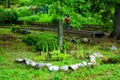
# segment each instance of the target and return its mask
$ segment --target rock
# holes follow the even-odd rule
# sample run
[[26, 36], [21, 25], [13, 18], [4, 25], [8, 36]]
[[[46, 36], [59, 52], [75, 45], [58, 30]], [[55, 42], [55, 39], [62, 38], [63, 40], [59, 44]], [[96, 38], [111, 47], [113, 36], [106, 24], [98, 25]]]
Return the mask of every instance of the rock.
[[26, 60], [25, 63], [26, 65], [30, 65], [30, 64], [29, 60]]
[[36, 63], [32, 60], [24, 59], [24, 61], [26, 65], [30, 65], [34, 67]]
[[83, 38], [82, 41], [83, 43], [87, 43], [89, 41], [88, 38]]
[[87, 66], [87, 62], [83, 61], [82, 64], [85, 66]]
[[112, 51], [117, 50], [117, 46], [116, 48], [113, 44], [112, 46], [108, 48]]
[[25, 64], [28, 65], [30, 64], [28, 63], [30, 63], [28, 59], [25, 58], [24, 61]]
[[79, 67], [84, 67], [86, 66], [82, 63], [75, 64]]
[[46, 64], [44, 63], [38, 63], [35, 65], [35, 69], [44, 68]]
[[49, 67], [53, 65], [49, 63], [48, 63], [44, 66]]
[[18, 58], [13, 61], [20, 63], [24, 61], [24, 59]]
[[61, 65], [60, 70], [67, 71], [68, 71], [69, 68], [68, 65], [64, 65], [66, 66], [62, 66]]
[[31, 33], [30, 30], [26, 29], [23, 29], [21, 32], [21, 34], [27, 34]]
[[70, 65], [70, 68], [73, 70], [77, 70], [78, 69], [78, 65]]
[[33, 61], [32, 60], [29, 64], [33, 67], [35, 67], [37, 63]]
[[76, 37], [73, 37], [70, 41], [74, 43], [77, 43], [77, 41]]
[[93, 66], [95, 64], [91, 63], [86, 64], [89, 66]]
[[59, 67], [57, 66], [51, 66], [47, 68], [50, 70], [48, 71], [58, 71], [59, 69]]
[[110, 33], [104, 32], [105, 37], [109, 37], [110, 35]]
[[90, 63], [91, 63], [95, 65], [96, 63], [96, 59], [94, 55], [90, 55]]
[[103, 57], [100, 52], [94, 52], [93, 54], [96, 58], [100, 58]]

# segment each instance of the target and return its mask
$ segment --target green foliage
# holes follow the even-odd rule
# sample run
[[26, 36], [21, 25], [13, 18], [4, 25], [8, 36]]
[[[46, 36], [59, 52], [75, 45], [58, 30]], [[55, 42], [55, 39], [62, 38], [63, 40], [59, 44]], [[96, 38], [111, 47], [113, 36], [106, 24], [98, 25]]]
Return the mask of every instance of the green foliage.
[[32, 14], [32, 10], [29, 10], [28, 7], [24, 6], [26, 7], [21, 7], [17, 9], [17, 12], [20, 19], [20, 17], [31, 16]]
[[53, 20], [53, 16], [48, 14], [38, 14], [30, 16], [20, 17], [18, 20], [30, 22], [52, 22]]
[[36, 45], [39, 40], [40, 39], [39, 34], [31, 34], [24, 36], [23, 41], [28, 45]]
[[58, 42], [57, 38], [54, 34], [50, 33], [49, 33], [45, 32], [47, 33], [42, 33], [40, 36], [39, 34], [40, 40], [37, 42], [36, 49], [39, 50], [47, 51], [47, 49], [50, 50], [56, 49], [58, 46]]
[[18, 19], [18, 15], [16, 11], [17, 10], [11, 9], [4, 9], [4, 15], [5, 19], [13, 21]]
[[46, 57], [45, 53], [41, 55], [33, 58], [36, 60], [37, 61], [45, 61]]
[[64, 60], [70, 58], [70, 55], [65, 53], [61, 53], [60, 50], [54, 50], [52, 55], [51, 60], [58, 61]]
[[59, 75], [55, 75], [49, 80], [62, 80], [61, 76], [58, 74]]
[[0, 55], [0, 63], [3, 62], [3, 59]]
[[58, 42], [57, 38], [54, 34], [45, 32], [46, 33], [34, 34], [26, 35], [23, 39], [23, 41], [27, 43], [29, 45], [35, 45], [36, 46], [36, 50], [38, 50], [39, 52], [39, 50], [43, 51], [47, 51], [55, 49], [59, 48], [58, 47]]
[[17, 25], [18, 26], [12, 26], [11, 31], [12, 32], [16, 33], [20, 33], [21, 31], [21, 27]]
[[63, 50], [68, 50], [70, 48], [71, 44], [71, 43], [64, 40], [63, 41]]
[[120, 63], [120, 55], [119, 54], [117, 55], [113, 55], [110, 57], [108, 57], [102, 60], [104, 64], [105, 62], [106, 64], [109, 63]]
[[120, 63], [120, 55], [119, 54], [114, 56], [111, 58], [112, 63]]
[[33, 16], [29, 16], [21, 17], [17, 20], [23, 21], [30, 22], [37, 22], [39, 20], [39, 16], [35, 15]]

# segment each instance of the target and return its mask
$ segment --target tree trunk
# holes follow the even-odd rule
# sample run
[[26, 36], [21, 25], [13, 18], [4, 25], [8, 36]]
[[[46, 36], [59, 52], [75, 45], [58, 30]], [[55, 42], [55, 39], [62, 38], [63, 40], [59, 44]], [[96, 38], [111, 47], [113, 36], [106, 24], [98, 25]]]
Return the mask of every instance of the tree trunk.
[[6, 0], [4, 2], [4, 6], [6, 9]]
[[10, 8], [10, 0], [8, 0], [8, 8]]
[[120, 3], [118, 3], [118, 5], [117, 3], [115, 7], [114, 20], [114, 30], [111, 35], [111, 37], [115, 38], [116, 39], [120, 39]]

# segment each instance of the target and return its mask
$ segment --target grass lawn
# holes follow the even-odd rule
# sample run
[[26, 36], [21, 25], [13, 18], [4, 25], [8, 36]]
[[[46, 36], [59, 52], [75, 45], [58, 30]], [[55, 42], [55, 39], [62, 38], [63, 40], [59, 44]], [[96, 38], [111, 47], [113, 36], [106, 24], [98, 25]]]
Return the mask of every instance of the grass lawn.
[[[33, 46], [27, 46], [21, 39], [23, 35], [12, 33], [11, 33], [10, 29], [6, 29], [0, 28], [0, 35], [3, 34], [10, 34], [17, 39], [2, 41], [4, 40], [0, 40], [0, 80], [120, 80], [120, 65], [119, 63], [113, 64], [107, 64], [99, 63], [95, 66], [92, 68], [80, 68], [76, 71], [69, 70], [68, 72], [59, 71], [57, 72], [49, 72], [47, 68], [46, 68], [35, 70], [32, 67], [24, 65], [24, 64], [15, 63], [14, 61], [15, 59], [20, 57], [21, 58], [27, 58], [33, 60], [41, 62], [38, 60], [39, 56], [40, 56], [38, 52], [36, 52], [33, 48]], [[97, 44], [93, 45], [85, 44], [79, 44], [85, 52], [92, 52], [99, 51], [104, 57], [105, 58], [112, 57], [112, 56], [120, 54], [120, 48], [119, 44], [114, 41], [108, 40], [110, 39], [106, 40], [103, 39], [102, 43]], [[106, 49], [106, 48], [111, 45], [115, 45], [118, 48], [117, 51], [111, 51]], [[67, 60], [68, 64], [73, 63], [79, 62], [78, 60], [74, 59], [70, 58], [72, 59]], [[63, 61], [55, 61], [57, 62], [52, 62], [52, 64], [55, 64], [60, 65], [64, 64]]]

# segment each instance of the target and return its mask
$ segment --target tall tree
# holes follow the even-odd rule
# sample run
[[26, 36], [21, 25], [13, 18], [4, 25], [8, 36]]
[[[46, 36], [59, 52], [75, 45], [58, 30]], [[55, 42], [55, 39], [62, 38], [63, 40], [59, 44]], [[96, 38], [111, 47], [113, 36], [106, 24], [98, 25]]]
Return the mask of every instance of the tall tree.
[[10, 8], [10, 0], [8, 0], [8, 8]]
[[4, 5], [6, 9], [6, 4], [7, 0], [4, 0]]
[[96, 12], [100, 12], [100, 10], [104, 10], [104, 12], [102, 14], [102, 19], [106, 19], [104, 17], [110, 16], [109, 15], [112, 7], [113, 8], [114, 8], [115, 11], [113, 15], [114, 16], [113, 19], [114, 26], [113, 24], [114, 29], [112, 33], [111, 32], [111, 37], [114, 37], [116, 39], [120, 39], [120, 0], [96, 0], [98, 1], [94, 0], [91, 0], [92, 4], [91, 6], [92, 8], [90, 9], [94, 9], [91, 11]]
[[117, 3], [115, 6], [114, 21], [114, 30], [111, 35], [113, 37], [117, 39], [120, 39], [120, 3]]

